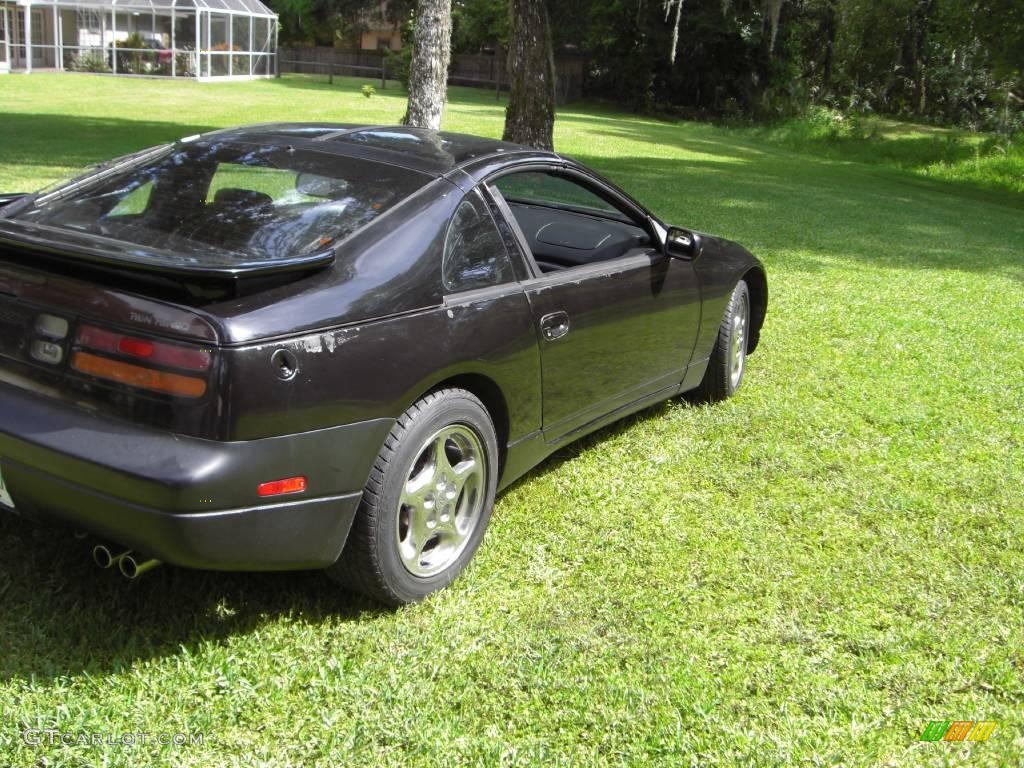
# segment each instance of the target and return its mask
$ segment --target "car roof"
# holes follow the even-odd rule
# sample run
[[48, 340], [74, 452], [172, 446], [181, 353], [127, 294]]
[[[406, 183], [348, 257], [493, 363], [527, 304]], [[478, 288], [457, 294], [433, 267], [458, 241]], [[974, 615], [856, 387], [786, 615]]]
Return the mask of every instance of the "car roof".
[[400, 125], [391, 126], [330, 123], [268, 123], [221, 130], [205, 134], [200, 138], [266, 145], [280, 142], [300, 147], [394, 165], [436, 177], [440, 177], [486, 159], [499, 160], [504, 157], [517, 161], [533, 159], [547, 161], [560, 159], [556, 154], [512, 143], [464, 134], [423, 129]]

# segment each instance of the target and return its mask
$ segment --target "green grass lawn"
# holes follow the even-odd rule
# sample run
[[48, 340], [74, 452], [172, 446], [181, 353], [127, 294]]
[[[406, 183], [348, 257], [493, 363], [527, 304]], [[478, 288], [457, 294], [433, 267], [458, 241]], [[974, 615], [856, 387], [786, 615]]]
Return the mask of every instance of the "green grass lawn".
[[[501, 497], [484, 546], [461, 580], [429, 602], [390, 613], [336, 591], [321, 574], [218, 574], [163, 568], [134, 584], [91, 566], [87, 543], [13, 519], [0, 520], [0, 766], [336, 766], [349, 765], [1018, 766], [1024, 764], [1024, 210], [1020, 194], [985, 192], [891, 168], [802, 154], [734, 132], [696, 124], [669, 124], [573, 104], [559, 112], [555, 145], [599, 169], [670, 221], [739, 239], [762, 257], [769, 273], [771, 299], [765, 332], [738, 397], [714, 408], [669, 402], [564, 449]], [[397, 88], [364, 99], [357, 79], [329, 86], [305, 79], [201, 85], [78, 75], [0, 77], [0, 190], [37, 188], [78, 166], [212, 127], [269, 120], [397, 121], [405, 106]], [[202, 746], [30, 746], [21, 737], [27, 727], [104, 734], [188, 732], [205, 736]], [[503, 107], [487, 92], [453, 89], [444, 126], [495, 137], [502, 131]], [[966, 746], [918, 741], [930, 719], [998, 720], [989, 742]]]
[[806, 117], [788, 120], [772, 125], [738, 129], [738, 133], [749, 138], [834, 159], [893, 166], [927, 178], [943, 180], [969, 188], [1024, 193], [1024, 133], [1008, 142], [1006, 137], [908, 123], [873, 115], [848, 115], [818, 107]]

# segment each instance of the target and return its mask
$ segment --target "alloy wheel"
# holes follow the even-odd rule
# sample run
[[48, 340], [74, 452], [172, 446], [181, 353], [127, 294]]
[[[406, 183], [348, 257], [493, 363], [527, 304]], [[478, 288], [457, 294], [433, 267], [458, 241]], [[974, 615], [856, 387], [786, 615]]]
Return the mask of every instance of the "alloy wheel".
[[414, 576], [425, 578], [442, 572], [456, 561], [466, 547], [482, 516], [487, 475], [486, 456], [479, 438], [471, 428], [462, 424], [452, 424], [432, 434], [420, 448], [407, 476], [397, 511], [396, 537], [399, 555], [404, 566]]
[[731, 387], [735, 390], [741, 382], [745, 365], [749, 311], [749, 301], [746, 293], [742, 293], [732, 316], [732, 324], [730, 336], [730, 367], [729, 371]]

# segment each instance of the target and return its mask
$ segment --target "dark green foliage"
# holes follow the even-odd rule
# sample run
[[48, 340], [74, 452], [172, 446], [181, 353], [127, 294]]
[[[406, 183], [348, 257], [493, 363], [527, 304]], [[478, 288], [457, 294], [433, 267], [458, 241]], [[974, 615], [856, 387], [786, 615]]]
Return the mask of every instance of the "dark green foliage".
[[[662, 0], [564, 0], [549, 3], [556, 51], [576, 50], [588, 57], [587, 92], [643, 112], [733, 119], [778, 119], [801, 114], [816, 103], [846, 112], [903, 115], [966, 128], [999, 131], [1008, 136], [1020, 130], [1024, 60], [1024, 3], [1013, 0], [683, 0], [675, 61], [670, 61], [676, 12]], [[459, 5], [462, 26], [475, 29], [508, 0], [467, 0]], [[777, 27], [773, 32], [773, 8], [778, 10]]]
[[[547, 0], [556, 53], [581, 53], [587, 61], [585, 88], [588, 95], [607, 99], [644, 113], [737, 120], [777, 120], [804, 114], [810, 106], [820, 105], [846, 113], [879, 113], [975, 130], [996, 131], [1007, 137], [1024, 129], [1024, 2], [1013, 0], [682, 0], [675, 60], [669, 61], [675, 29], [675, 6], [659, 0]], [[508, 0], [453, 0], [453, 50], [457, 53], [476, 53], [508, 48]], [[306, 27], [344, 18], [351, 22], [380, 6], [370, 0], [271, 0], [282, 15], [282, 40], [294, 35], [330, 39], [334, 32], [312, 32]], [[410, 2], [390, 2], [387, 13], [398, 20], [411, 17]], [[293, 31], [293, 18], [309, 19], [307, 26]]]
[[[589, 56], [589, 92], [646, 111], [738, 118], [776, 119], [801, 113], [817, 102], [849, 112], [877, 112], [926, 118], [937, 122], [1011, 133], [1018, 128], [1020, 105], [1013, 94], [1020, 88], [1024, 43], [1024, 4], [1012, 0], [891, 0], [881, 3], [864, 0], [685, 0], [681, 12], [675, 62], [669, 61], [675, 16], [656, 0], [572, 0], [552, 6], [557, 44], [576, 43]], [[771, 7], [779, 8], [777, 31], [773, 34]]]
[[385, 54], [388, 77], [398, 81], [402, 84], [403, 88], [408, 88], [411, 62], [412, 48], [410, 45], [406, 45], [399, 51], [387, 51]]
[[454, 0], [452, 9], [454, 26], [453, 30], [452, 49], [454, 53], [477, 53], [493, 51], [498, 46], [507, 48], [509, 29], [508, 0]]
[[415, 4], [414, 0], [389, 0], [382, 16], [380, 0], [268, 0], [267, 5], [279, 14], [280, 40], [283, 45], [301, 44], [358, 48], [360, 33], [365, 31], [369, 22], [380, 20], [390, 23], [401, 22], [409, 18]]

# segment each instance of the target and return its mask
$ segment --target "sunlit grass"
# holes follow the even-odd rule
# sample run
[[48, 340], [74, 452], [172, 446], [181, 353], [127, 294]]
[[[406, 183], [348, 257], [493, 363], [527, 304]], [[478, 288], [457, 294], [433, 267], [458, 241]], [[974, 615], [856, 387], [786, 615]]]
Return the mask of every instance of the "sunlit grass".
[[846, 115], [824, 109], [812, 110], [809, 117], [789, 120], [773, 125], [735, 130], [737, 134], [804, 152], [834, 159], [892, 166], [926, 177], [939, 179], [978, 189], [1013, 192], [1024, 195], [1024, 135], [1008, 137], [903, 122], [876, 116]]
[[[571, 446], [501, 496], [484, 548], [454, 587], [424, 604], [387, 614], [337, 591], [318, 574], [214, 574], [163, 568], [132, 585], [90, 566], [86, 543], [15, 520], [0, 520], [0, 765], [239, 766], [389, 765], [1016, 766], [1024, 752], [1024, 461], [1023, 219], [1020, 197], [922, 178], [914, 173], [794, 151], [740, 132], [690, 124], [675, 125], [573, 104], [559, 113], [556, 147], [585, 160], [672, 221], [740, 239], [766, 261], [772, 293], [767, 327], [738, 397], [715, 408], [669, 402]], [[75, 167], [211, 127], [279, 120], [396, 122], [405, 108], [397, 88], [364, 99], [360, 80], [199, 84], [33, 75], [0, 79], [0, 187], [32, 189]], [[116, 734], [188, 731], [206, 735], [204, 746], [28, 746], [19, 734], [27, 727]], [[446, 128], [500, 136], [503, 107], [490, 92], [452, 89]], [[918, 741], [929, 719], [999, 720], [988, 743], [963, 746]]]

